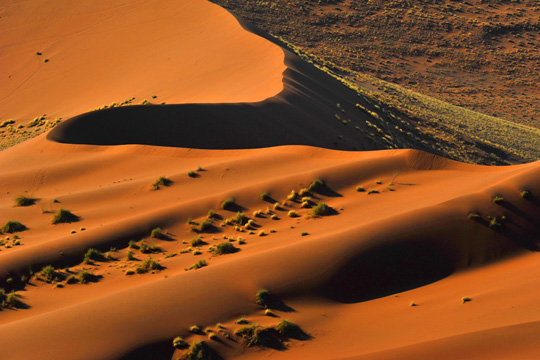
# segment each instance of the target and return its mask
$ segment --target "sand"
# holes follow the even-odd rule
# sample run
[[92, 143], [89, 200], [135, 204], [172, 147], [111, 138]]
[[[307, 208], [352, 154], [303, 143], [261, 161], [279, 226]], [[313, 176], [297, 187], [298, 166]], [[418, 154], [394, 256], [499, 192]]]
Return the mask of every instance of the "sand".
[[[201, 0], [166, 3], [144, 2], [105, 4], [31, 1], [2, 6], [3, 27], [26, 41], [4, 40], [3, 50], [31, 60], [37, 47], [49, 56], [48, 68], [14, 92], [2, 85], [4, 111], [30, 111], [51, 103], [50, 113], [77, 115], [48, 133], [1, 152], [0, 220], [17, 219], [29, 229], [17, 233], [22, 244], [13, 244], [13, 233], [0, 249], [0, 275], [3, 287], [16, 289], [24, 306], [0, 311], [0, 345], [3, 359], [176, 359], [185, 352], [171, 344], [178, 335], [189, 343], [200, 339], [223, 358], [385, 359], [390, 358], [537, 358], [540, 352], [537, 344], [540, 261], [536, 253], [539, 230], [540, 162], [500, 168], [463, 164], [415, 150], [346, 151], [370, 146], [356, 134], [344, 131], [333, 116], [338, 101], [349, 113], [354, 109], [355, 95], [332, 79], [267, 40], [257, 36], [222, 9]], [[248, 347], [234, 334], [241, 316], [253, 323], [274, 326], [283, 318], [297, 323], [305, 333], [301, 336], [281, 337], [276, 347]], [[116, 99], [149, 97], [155, 92], [167, 105], [127, 106], [87, 113], [87, 109]], [[253, 297], [264, 287], [282, 301], [268, 317]], [[301, 207], [301, 197], [287, 199], [292, 190], [298, 192], [318, 177], [327, 185], [303, 195], [313, 198], [309, 208]], [[62, 208], [70, 210], [80, 218], [79, 222], [51, 225], [53, 213]], [[239, 210], [255, 221], [251, 229], [222, 224]], [[162, 269], [125, 275], [150, 258], [160, 262]], [[222, 242], [232, 243], [239, 251], [225, 255], [214, 255], [210, 248]], [[43, 266], [51, 264], [60, 271], [55, 285], [38, 273]], [[320, 217], [310, 217], [314, 204], [327, 203], [336, 213]], [[13, 199], [22, 193], [37, 198], [36, 205], [15, 208]], [[86, 269], [96, 276], [86, 284], [65, 281]], [[215, 210], [212, 233], [198, 231], [209, 210]], [[84, 255], [92, 247], [110, 256], [83, 263]], [[156, 246], [150, 253], [128, 245], [130, 240]], [[222, 200], [232, 196], [237, 206], [231, 210], [221, 210]], [[194, 254], [189, 242], [201, 235], [200, 254]], [[173, 182], [156, 189], [151, 185], [162, 175]], [[28, 100], [42, 91], [48, 100], [41, 103]], [[204, 268], [185, 271], [200, 259], [208, 263]], [[151, 238], [150, 232], [160, 226], [164, 239]], [[339, 130], [343, 136], [340, 150], [332, 141]], [[195, 324], [207, 332], [196, 335], [188, 330]], [[40, 14], [39, 22], [22, 22], [32, 14]], [[93, 43], [91, 53], [81, 54], [83, 45]], [[168, 56], [175, 54], [178, 62], [168, 67]], [[217, 334], [217, 340], [209, 340], [207, 328]], [[215, 326], [222, 322], [229, 339]], [[27, 285], [19, 282], [22, 275], [30, 276]], [[64, 84], [83, 88], [82, 95]], [[300, 217], [287, 216], [294, 209]], [[125, 259], [130, 250], [135, 259]], [[171, 35], [156, 34], [155, 28]], [[256, 209], [266, 213], [255, 217]]]

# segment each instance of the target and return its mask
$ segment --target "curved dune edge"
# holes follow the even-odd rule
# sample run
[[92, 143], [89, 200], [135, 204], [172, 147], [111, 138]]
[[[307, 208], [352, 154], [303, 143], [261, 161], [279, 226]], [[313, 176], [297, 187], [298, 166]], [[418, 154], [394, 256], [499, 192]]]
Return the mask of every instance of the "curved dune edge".
[[145, 99], [154, 103], [216, 103], [259, 102], [281, 92], [283, 88], [282, 74], [285, 69], [283, 52], [279, 47], [243, 29], [232, 15], [218, 6], [203, 0], [194, 0], [161, 2], [141, 0], [119, 1], [114, 3], [57, 1], [53, 4], [45, 0], [0, 4], [2, 16], [0, 74], [5, 80], [0, 88], [0, 120], [13, 119], [24, 124], [45, 112], [50, 120], [58, 117], [69, 118], [96, 108], [136, 97], [134, 102], [139, 104]]

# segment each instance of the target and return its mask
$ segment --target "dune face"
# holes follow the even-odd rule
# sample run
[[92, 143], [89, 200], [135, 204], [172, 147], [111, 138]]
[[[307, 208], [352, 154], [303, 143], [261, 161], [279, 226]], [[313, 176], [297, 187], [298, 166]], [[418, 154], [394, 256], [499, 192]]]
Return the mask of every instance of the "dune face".
[[[46, 134], [0, 152], [0, 187], [6, 192], [0, 198], [0, 220], [4, 226], [0, 250], [0, 309], [1, 359], [175, 359], [185, 357], [196, 342], [209, 358], [358, 359], [482, 357], [539, 357], [535, 336], [540, 318], [537, 306], [540, 269], [538, 265], [540, 162], [502, 168], [463, 164], [417, 150], [349, 151], [381, 146], [378, 141], [349, 124], [373, 119], [355, 105], [369, 106], [336, 81], [272, 43], [247, 31], [226, 11], [203, 0], [191, 0], [165, 4], [143, 1], [106, 4], [33, 1], [4, 5], [0, 21], [15, 22], [33, 14], [64, 15], [71, 27], [47, 20], [38, 36], [29, 36], [34, 25], [8, 28], [27, 41], [11, 43], [26, 51], [40, 40], [50, 39], [45, 51], [62, 49], [45, 64], [62, 63], [65, 75], [57, 67], [52, 78], [87, 87], [85, 105], [130, 97], [127, 90], [152, 93], [152, 87], [164, 88], [168, 105], [125, 106], [85, 113], [77, 112], [79, 92], [62, 89], [71, 100], [60, 104], [79, 114]], [[107, 77], [75, 69], [85, 64], [75, 50], [83, 41], [96, 51], [91, 57]], [[170, 51], [182, 59], [169, 68], [163, 65]], [[141, 60], [155, 60], [159, 68], [142, 67]], [[126, 43], [116, 44], [118, 34], [126, 35]], [[158, 28], [171, 36], [160, 41]], [[93, 96], [100, 83], [105, 93]], [[51, 84], [43, 79], [34, 89]]]

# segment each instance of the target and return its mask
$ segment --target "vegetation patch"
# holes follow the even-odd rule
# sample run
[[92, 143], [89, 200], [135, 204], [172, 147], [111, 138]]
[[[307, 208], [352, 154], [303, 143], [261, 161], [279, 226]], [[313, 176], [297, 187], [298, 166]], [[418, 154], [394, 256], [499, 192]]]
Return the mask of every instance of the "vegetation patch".
[[236, 252], [240, 250], [231, 243], [229, 242], [222, 242], [215, 247], [212, 252], [217, 255], [222, 255], [235, 253]]
[[152, 185], [154, 189], [155, 190], [157, 190], [161, 188], [159, 187], [166, 186], [171, 186], [173, 182], [173, 181], [168, 178], [164, 176], [162, 176], [158, 178]]
[[196, 270], [201, 268], [207, 266], [207, 264], [206, 260], [200, 260], [192, 265], [188, 268], [185, 269], [186, 271], [191, 270]]
[[152, 258], [147, 258], [149, 259], [146, 259], [140, 264], [135, 268], [136, 272], [140, 274], [145, 273], [149, 271], [155, 270], [159, 270], [162, 268], [160, 264]]
[[66, 223], [70, 223], [79, 221], [80, 217], [74, 214], [69, 210], [68, 209], [60, 208], [54, 215], [52, 220], [52, 224]]
[[20, 195], [15, 198], [15, 206], [21, 207], [24, 206], [30, 206], [35, 204], [38, 199], [28, 196], [24, 195]]
[[5, 233], [12, 233], [19, 232], [23, 231], [27, 229], [25, 225], [16, 220], [8, 220], [4, 225], [1, 230]]

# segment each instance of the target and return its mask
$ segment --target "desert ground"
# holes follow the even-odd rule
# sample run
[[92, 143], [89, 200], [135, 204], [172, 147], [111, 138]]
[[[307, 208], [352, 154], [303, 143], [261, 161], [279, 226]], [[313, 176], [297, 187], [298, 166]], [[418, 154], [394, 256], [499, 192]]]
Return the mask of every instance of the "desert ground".
[[[98, 2], [30, 0], [0, 4], [0, 76], [0, 121], [13, 120], [9, 127], [26, 131], [39, 127], [39, 135], [0, 151], [0, 226], [0, 346], [3, 359], [266, 359], [456, 359], [534, 359], [540, 356], [537, 334], [540, 329], [540, 262], [538, 240], [540, 233], [540, 162], [504, 166], [484, 166], [450, 160], [415, 148], [416, 139], [404, 137], [399, 146], [368, 133], [395, 130], [394, 125], [375, 126], [372, 113], [381, 110], [247, 23], [207, 0]], [[37, 116], [41, 124], [27, 126]], [[392, 145], [382, 150], [384, 140]]]

